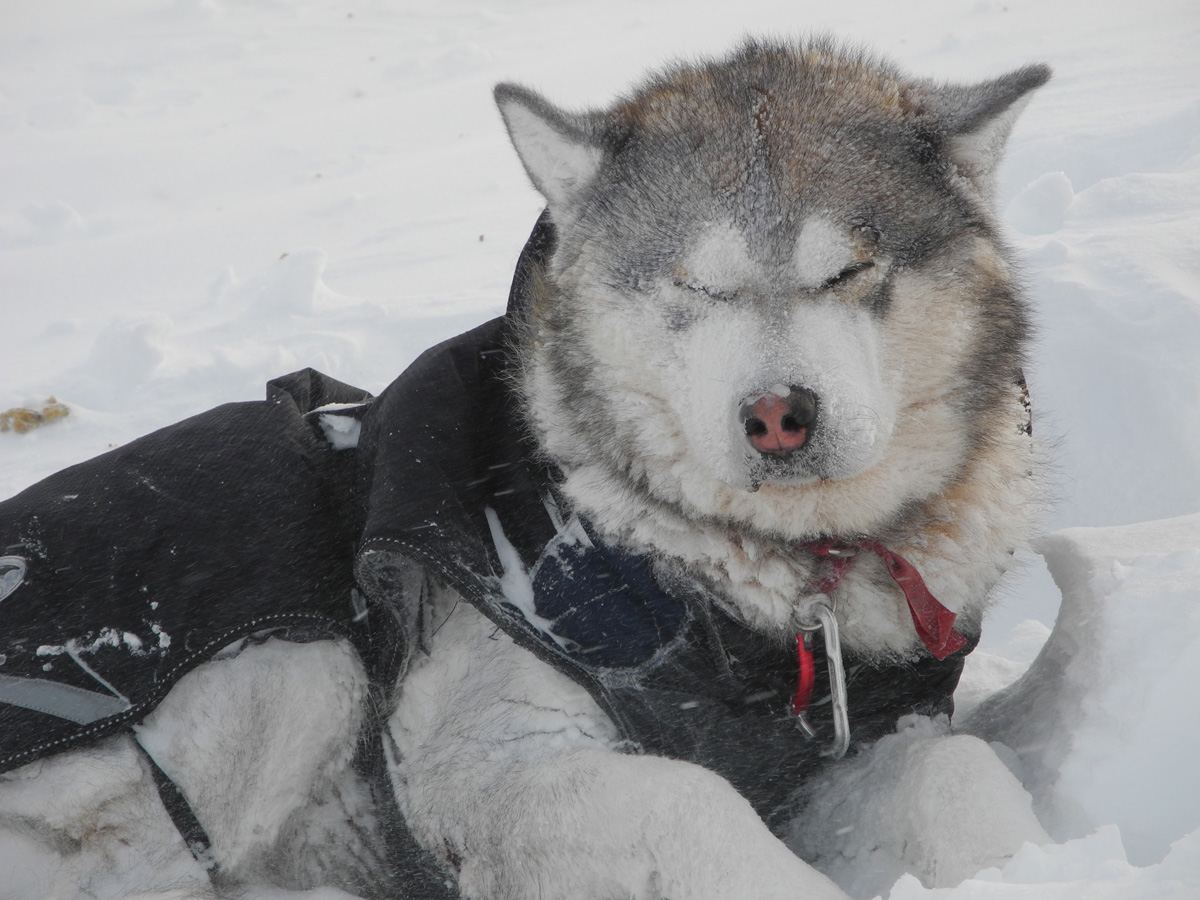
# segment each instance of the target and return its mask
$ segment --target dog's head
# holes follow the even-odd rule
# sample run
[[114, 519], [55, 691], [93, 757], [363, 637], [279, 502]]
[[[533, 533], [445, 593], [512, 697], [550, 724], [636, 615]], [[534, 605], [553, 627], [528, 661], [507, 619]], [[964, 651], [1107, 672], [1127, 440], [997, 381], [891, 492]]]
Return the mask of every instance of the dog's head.
[[722, 62], [671, 68], [607, 110], [569, 114], [528, 89], [500, 84], [495, 94], [511, 138], [557, 229], [557, 244], [529, 318], [527, 390], [531, 417], [548, 454], [566, 468], [598, 465], [695, 514], [744, 518], [774, 532], [870, 532], [884, 516], [943, 488], [992, 427], [989, 421], [1019, 375], [1028, 321], [992, 227], [992, 182], [1006, 136], [1030, 92], [1047, 80], [1048, 69], [1034, 66], [966, 88], [903, 78], [893, 68], [819, 41], [800, 47], [748, 43]]

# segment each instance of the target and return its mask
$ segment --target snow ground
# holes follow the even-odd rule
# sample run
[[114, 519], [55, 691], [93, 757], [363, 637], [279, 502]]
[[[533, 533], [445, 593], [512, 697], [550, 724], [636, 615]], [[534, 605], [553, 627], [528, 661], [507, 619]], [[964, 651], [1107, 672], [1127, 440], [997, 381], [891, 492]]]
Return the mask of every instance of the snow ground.
[[[294, 0], [0, 0], [0, 409], [43, 406], [53, 394], [72, 414], [27, 434], [0, 433], [0, 498], [56, 470], [220, 402], [260, 397], [267, 379], [308, 365], [369, 390], [380, 390], [423, 348], [502, 311], [513, 260], [541, 206], [509, 148], [489, 95], [494, 81], [520, 79], [573, 106], [602, 103], [666, 57], [724, 51], [739, 34], [827, 31], [871, 46], [917, 73], [957, 80], [981, 79], [1029, 61], [1049, 61], [1057, 71], [1019, 123], [1001, 179], [1001, 206], [1025, 265], [1041, 328], [1031, 380], [1041, 434], [1053, 440], [1058, 507], [1047, 526], [1123, 526], [1200, 512], [1200, 8], [1191, 0], [1109, 4], [1072, 0], [830, 4], [799, 0], [613, 0], [603, 5], [532, 0], [427, 3]], [[1193, 517], [1124, 530], [1070, 531], [1042, 543], [1074, 624], [1049, 641], [1033, 678], [992, 701], [983, 699], [1019, 676], [1047, 640], [1060, 595], [1036, 556], [989, 622], [960, 694], [963, 707], [1013, 746], [1012, 765], [1028, 779], [1055, 844], [1027, 848], [1000, 871], [987, 871], [953, 890], [928, 891], [909, 877], [896, 884], [892, 898], [1200, 897], [1200, 723], [1195, 720], [1200, 654], [1200, 531]]]

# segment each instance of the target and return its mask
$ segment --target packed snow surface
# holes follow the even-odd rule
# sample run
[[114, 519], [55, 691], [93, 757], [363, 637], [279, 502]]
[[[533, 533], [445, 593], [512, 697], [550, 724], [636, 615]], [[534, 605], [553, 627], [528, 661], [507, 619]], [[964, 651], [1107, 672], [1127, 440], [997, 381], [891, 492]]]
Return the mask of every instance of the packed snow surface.
[[[496, 80], [522, 80], [569, 107], [604, 103], [665, 58], [723, 51], [741, 34], [829, 32], [873, 48], [915, 73], [961, 82], [988, 77], [1030, 61], [1049, 61], [1057, 72], [1019, 121], [999, 184], [1000, 206], [1040, 322], [1030, 379], [1038, 434], [1054, 446], [1052, 479], [1060, 500], [1039, 546], [1050, 569], [1033, 556], [990, 620], [960, 690], [960, 723], [990, 740], [1028, 789], [1050, 839], [950, 889], [929, 890], [906, 874], [891, 887], [891, 898], [1193, 898], [1200, 893], [1200, 475], [1200, 8], [1191, 0], [1098, 4], [1085, 0], [827, 4], [801, 0], [613, 0], [607, 3], [212, 0], [0, 0], [0, 408], [47, 409], [52, 396], [71, 412], [24, 433], [0, 432], [0, 498], [54, 471], [221, 402], [261, 398], [266, 380], [306, 366], [377, 392], [424, 348], [502, 311], [513, 262], [541, 206], [505, 137], [489, 93]], [[0, 846], [0, 897], [12, 883], [22, 849]], [[331, 440], [354, 441], [350, 422], [331, 422]], [[295, 896], [263, 888], [259, 900]]]

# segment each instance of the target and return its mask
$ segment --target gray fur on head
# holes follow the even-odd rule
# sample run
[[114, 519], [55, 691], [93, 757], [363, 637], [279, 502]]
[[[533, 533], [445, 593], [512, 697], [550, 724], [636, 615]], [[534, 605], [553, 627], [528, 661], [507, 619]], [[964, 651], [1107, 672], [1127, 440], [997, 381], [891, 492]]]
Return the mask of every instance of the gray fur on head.
[[[740, 81], [737, 76], [752, 73], [756, 65], [795, 94], [811, 94], [798, 100], [820, 107], [823, 95], [838, 95], [838, 102], [823, 112], [820, 127], [838, 129], [869, 124], [853, 102], [845, 104], [836, 82], [847, 77], [859, 78], [860, 100], [877, 103], [885, 91], [896, 108], [890, 126], [904, 122], [915, 138], [913, 152], [940, 156], [974, 184], [984, 199], [990, 199], [993, 177], [1012, 126], [1035, 89], [1046, 83], [1052, 73], [1047, 65], [1029, 65], [994, 79], [966, 86], [903, 78], [894, 68], [857, 52], [840, 49], [827, 39], [794, 46], [750, 40], [723, 61], [709, 67], [676, 65], [609, 109], [574, 114], [558, 108], [537, 92], [509, 82], [495, 88], [495, 98], [518, 154], [530, 178], [560, 222], [573, 218], [574, 208], [604, 164], [618, 154], [631, 129], [638, 128], [639, 109], [653, 116], [681, 98], [670, 95], [692, 89], [711, 98], [733, 99], [736, 91], [754, 90], [753, 77]], [[687, 102], [676, 105], [680, 118], [673, 122], [661, 118], [657, 124], [665, 131], [675, 127], [680, 135], [702, 133], [704, 125], [686, 117]], [[762, 84], [764, 102], [780, 99], [769, 97], [774, 85]], [[834, 77], [833, 87], [821, 83], [826, 72]], [[698, 101], [692, 109], [701, 109], [704, 101]]]

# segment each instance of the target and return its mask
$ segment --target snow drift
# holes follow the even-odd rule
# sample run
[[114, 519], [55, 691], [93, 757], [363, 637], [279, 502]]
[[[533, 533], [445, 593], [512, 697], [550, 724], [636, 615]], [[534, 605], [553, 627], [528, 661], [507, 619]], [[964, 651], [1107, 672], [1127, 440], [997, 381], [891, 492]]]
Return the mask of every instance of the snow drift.
[[1193, 715], [1200, 677], [1200, 519], [1200, 515], [1116, 528], [1074, 528], [1043, 537], [1040, 548], [1064, 597], [1055, 627], [1037, 659], [1019, 680], [982, 703], [958, 727], [1003, 745], [1002, 751], [1033, 796], [1043, 825], [1060, 841], [1086, 836], [1101, 825], [1117, 825], [1131, 863], [1147, 866], [1164, 858], [1173, 842], [1200, 828], [1200, 779], [1193, 774], [1200, 755], [1200, 729]]

